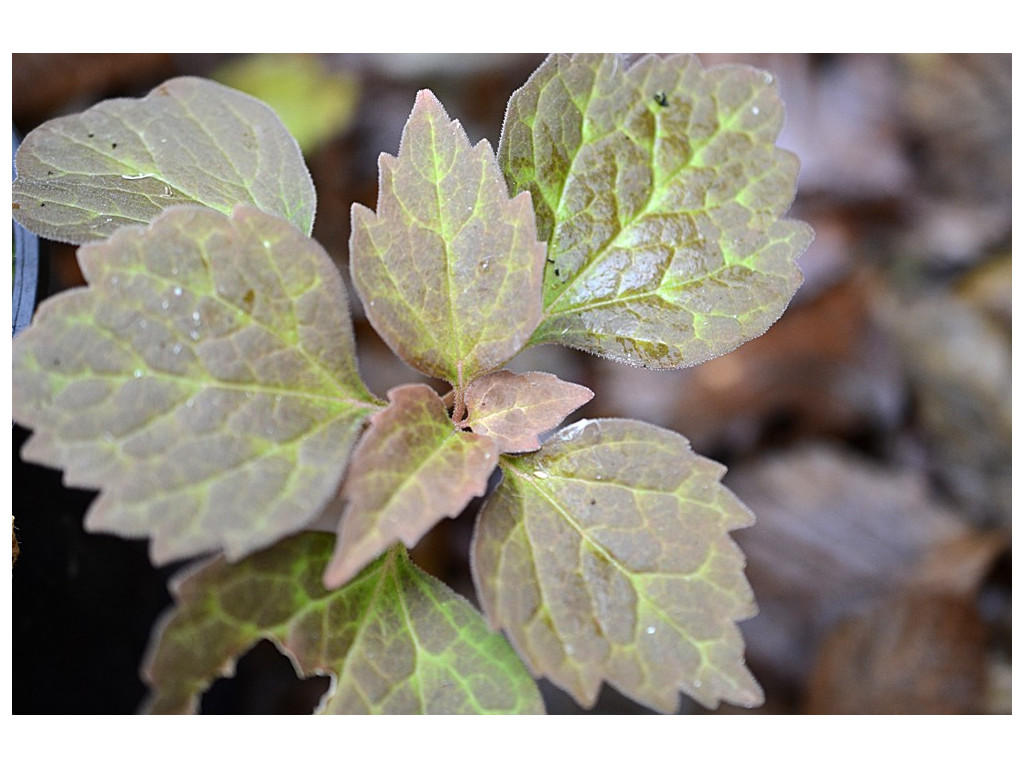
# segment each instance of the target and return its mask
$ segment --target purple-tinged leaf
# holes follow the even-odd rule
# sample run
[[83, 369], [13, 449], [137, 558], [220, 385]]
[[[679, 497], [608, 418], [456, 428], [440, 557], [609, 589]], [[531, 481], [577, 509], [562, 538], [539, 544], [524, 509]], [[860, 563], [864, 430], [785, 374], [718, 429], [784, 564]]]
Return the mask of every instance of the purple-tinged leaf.
[[586, 387], [563, 381], [551, 374], [539, 372], [520, 374], [504, 369], [476, 379], [467, 386], [464, 400], [469, 413], [465, 423], [476, 434], [490, 436], [503, 454], [539, 450], [541, 434], [558, 426], [566, 416], [593, 398], [593, 392]]
[[530, 343], [560, 343], [627, 363], [657, 368], [680, 368], [717, 356], [762, 333], [779, 317], [803, 279], [795, 261], [814, 236], [805, 223], [780, 219], [794, 200], [798, 159], [774, 146], [785, 113], [772, 76], [749, 67], [731, 65], [704, 70], [695, 56], [644, 57], [628, 67], [619, 55], [551, 55], [511, 99], [497, 153], [513, 193], [530, 190], [537, 214], [539, 236], [548, 240], [543, 317]]
[[153, 713], [196, 713], [201, 695], [217, 677], [232, 675], [238, 659], [261, 639], [269, 639], [287, 655], [303, 678], [327, 673], [335, 680], [316, 711], [326, 714], [543, 714], [543, 703], [533, 680], [502, 635], [489, 631], [484, 618], [464, 599], [414, 565], [401, 547], [393, 548], [340, 590], [327, 591], [320, 580], [333, 546], [333, 535], [304, 532], [232, 565], [219, 558], [175, 579], [171, 586], [177, 604], [155, 628], [142, 672], [152, 691], [144, 709]]
[[388, 394], [391, 405], [371, 417], [370, 426], [357, 445], [339, 499], [343, 507], [335, 553], [323, 578], [327, 587], [341, 586], [394, 543], [401, 542], [411, 547], [443, 517], [457, 517], [471, 498], [485, 494], [489, 477], [497, 465], [499, 450], [490, 438], [462, 431], [454, 426], [440, 397], [426, 384], [410, 384], [393, 388]]
[[90, 286], [61, 293], [42, 304], [32, 325], [13, 344], [13, 418], [35, 432], [22, 450], [26, 459], [64, 469], [67, 485], [102, 489], [86, 518], [86, 528], [132, 537], [150, 536], [152, 559], [158, 564], [221, 548], [234, 560], [305, 526], [336, 493], [352, 446], [367, 416], [380, 407], [359, 380], [345, 286], [324, 249], [282, 219], [245, 207], [229, 216], [195, 206], [168, 210], [148, 227], [125, 227], [106, 241], [79, 248], [79, 262]]
[[500, 367], [523, 348], [540, 319], [544, 245], [536, 240], [534, 214], [528, 193], [511, 199], [492, 149], [485, 140], [472, 147], [460, 123], [450, 120], [438, 100], [428, 91], [420, 91], [403, 133], [397, 158], [382, 153], [379, 161], [380, 179], [377, 213], [357, 204], [353, 206], [350, 253], [353, 282], [374, 327], [395, 353], [420, 372], [449, 381], [458, 388], [477, 376]]
[[184, 76], [163, 83], [142, 99], [119, 98], [102, 102], [82, 113], [53, 119], [29, 133], [18, 151], [12, 197], [15, 219], [28, 229], [50, 239], [79, 244], [104, 239], [121, 226], [151, 222], [166, 208], [192, 203], [229, 213], [238, 205], [249, 205], [287, 219], [304, 233], [310, 234], [316, 205], [315, 189], [297, 144], [271, 109], [246, 94], [208, 80]]
[[501, 459], [503, 480], [479, 513], [472, 551], [473, 574], [482, 606], [493, 627], [503, 629], [536, 676], [544, 675], [586, 707], [593, 706], [603, 680], [644, 705], [666, 713], [677, 710], [680, 689], [706, 707], [715, 707], [722, 700], [745, 706], [759, 705], [763, 693], [743, 663], [743, 640], [734, 622], [756, 614], [753, 596], [743, 573], [744, 557], [727, 532], [752, 524], [752, 513], [721, 484], [722, 466], [694, 454], [681, 435], [644, 423], [626, 420], [581, 421], [557, 432], [539, 452]]

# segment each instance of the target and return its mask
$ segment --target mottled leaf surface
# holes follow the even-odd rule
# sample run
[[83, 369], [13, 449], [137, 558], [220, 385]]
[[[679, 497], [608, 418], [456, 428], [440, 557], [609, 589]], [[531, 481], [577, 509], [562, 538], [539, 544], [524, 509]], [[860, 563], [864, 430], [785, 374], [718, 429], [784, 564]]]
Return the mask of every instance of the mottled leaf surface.
[[122, 98], [105, 101], [81, 113], [52, 120], [28, 133], [16, 156], [17, 179], [13, 186], [14, 217], [25, 227], [47, 238], [79, 244], [106, 238], [123, 225], [149, 223], [166, 208], [193, 202], [228, 214], [238, 205], [249, 205], [285, 218], [307, 235], [311, 232], [316, 202], [315, 191], [298, 145], [274, 113], [264, 103], [233, 89], [201, 78], [183, 77], [167, 81], [141, 99]]
[[593, 392], [586, 387], [563, 381], [551, 374], [540, 372], [516, 373], [504, 369], [476, 379], [466, 387], [465, 404], [468, 410], [466, 424], [474, 433], [491, 437], [503, 453], [525, 452], [540, 449], [540, 434], [558, 426], [567, 415], [593, 398]]
[[619, 55], [551, 55], [510, 100], [498, 153], [512, 193], [530, 190], [537, 213], [539, 237], [548, 240], [543, 317], [531, 343], [557, 342], [635, 365], [669, 369], [692, 365], [728, 351], [762, 332], [779, 317], [803, 279], [795, 260], [811, 241], [813, 231], [803, 222], [779, 219], [793, 202], [798, 165], [795, 156], [773, 146], [783, 124], [784, 111], [772, 75], [742, 65], [704, 69], [693, 56], [644, 57], [628, 67]]
[[345, 506], [340, 520], [336, 550], [323, 579], [328, 587], [339, 587], [390, 546], [400, 541], [411, 547], [443, 517], [456, 517], [473, 497], [485, 494], [488, 480], [497, 464], [499, 450], [490, 438], [462, 431], [453, 425], [442, 399], [426, 384], [411, 384], [393, 388], [388, 394], [390, 406], [371, 417], [370, 426], [357, 445], [339, 499]]
[[237, 659], [261, 639], [269, 639], [292, 660], [300, 676], [331, 675], [335, 683], [321, 701], [318, 712], [343, 714], [544, 714], [539, 691], [518, 657], [500, 634], [491, 632], [482, 616], [464, 599], [414, 565], [401, 547], [394, 547], [340, 590], [327, 591], [320, 578], [333, 546], [333, 535], [308, 532], [292, 537], [232, 565], [219, 558], [172, 583], [176, 604], [156, 628], [142, 672], [152, 691], [145, 709], [153, 713], [195, 713], [201, 695], [217, 677], [233, 674]]
[[85, 518], [90, 530], [152, 538], [152, 557], [157, 564], [221, 548], [234, 560], [304, 526], [336, 493], [350, 451], [367, 416], [379, 408], [358, 377], [345, 288], [340, 275], [323, 249], [282, 219], [245, 207], [230, 216], [194, 206], [168, 210], [149, 227], [126, 227], [104, 242], [79, 248], [79, 263], [90, 286], [61, 293], [42, 304], [33, 323], [13, 344], [13, 418], [35, 432], [22, 450], [26, 459], [65, 469], [66, 484], [103, 490]]
[[719, 482], [724, 468], [691, 452], [685, 437], [648, 424], [626, 420], [595, 420], [576, 423], [559, 431], [536, 453], [502, 458], [503, 482], [488, 499], [478, 518], [472, 553], [477, 594], [493, 627], [504, 629], [533, 672], [546, 677], [569, 693], [583, 706], [593, 706], [603, 680], [640, 703], [666, 713], [677, 710], [680, 689], [705, 707], [716, 707], [721, 700], [747, 706], [760, 704], [763, 693], [743, 663], [743, 640], [734, 622], [756, 614], [753, 596], [743, 573], [744, 557], [727, 532], [752, 524], [752, 513]]
[[375, 329], [397, 354], [416, 369], [459, 386], [505, 363], [523, 348], [540, 319], [544, 245], [536, 240], [534, 215], [528, 193], [511, 199], [492, 149], [485, 140], [472, 147], [459, 121], [451, 121], [433, 94], [421, 90], [404, 130], [397, 158], [382, 153], [379, 161], [380, 179], [376, 213], [358, 204], [353, 206], [350, 253], [353, 282]]

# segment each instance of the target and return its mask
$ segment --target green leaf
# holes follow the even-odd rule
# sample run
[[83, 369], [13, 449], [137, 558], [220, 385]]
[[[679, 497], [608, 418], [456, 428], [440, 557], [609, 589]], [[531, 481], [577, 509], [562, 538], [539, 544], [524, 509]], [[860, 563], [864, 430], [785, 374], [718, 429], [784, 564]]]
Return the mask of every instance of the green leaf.
[[503, 628], [534, 674], [546, 676], [586, 707], [593, 706], [603, 680], [644, 705], [666, 713], [677, 710], [679, 689], [708, 708], [723, 700], [750, 707], [763, 701], [760, 688], [743, 664], [743, 642], [735, 622], [757, 613], [752, 594], [743, 573], [744, 557], [727, 532], [750, 525], [754, 516], [720, 482], [722, 466], [693, 454], [682, 436], [645, 423], [626, 420], [599, 420], [576, 423], [557, 432], [538, 453], [502, 458], [503, 480], [478, 517], [472, 552], [476, 591], [493, 628]]
[[528, 193], [511, 199], [490, 145], [483, 140], [473, 148], [458, 121], [450, 121], [441, 104], [429, 91], [420, 91], [404, 131], [397, 159], [383, 153], [379, 159], [380, 179], [377, 213], [357, 204], [353, 205], [350, 253], [353, 282], [374, 327], [395, 353], [419, 371], [461, 386], [477, 376], [500, 367], [523, 348], [540, 319], [544, 246], [536, 240], [534, 217]]
[[339, 591], [327, 591], [320, 579], [333, 545], [333, 535], [304, 532], [231, 566], [220, 558], [176, 580], [171, 586], [177, 604], [155, 629], [142, 673], [152, 692], [145, 709], [154, 713], [195, 713], [201, 693], [218, 677], [232, 674], [236, 660], [261, 639], [269, 639], [292, 660], [300, 675], [330, 674], [335, 682], [318, 707], [321, 713], [436, 714], [506, 713], [511, 714], [543, 714], [543, 704], [534, 682], [502, 635], [489, 631], [482, 616], [464, 599], [416, 567], [402, 548], [396, 546]]
[[358, 377], [345, 285], [326, 251], [282, 219], [248, 208], [238, 208], [231, 217], [195, 206], [168, 210], [148, 227], [126, 227], [102, 243], [80, 247], [79, 262], [90, 287], [60, 293], [42, 304], [32, 325], [13, 344], [13, 414], [16, 421], [36, 431], [22, 450], [26, 459], [65, 469], [66, 484], [103, 489], [85, 519], [88, 529], [152, 538], [152, 557], [157, 564], [223, 547], [229, 558], [236, 559], [306, 525], [336, 492], [351, 449], [367, 416], [379, 408]]
[[803, 279], [795, 261], [812, 240], [812, 229], [802, 222], [780, 219], [794, 199], [798, 163], [794, 155], [773, 146], [783, 124], [783, 108], [772, 75], [742, 65], [703, 69], [694, 56], [644, 57], [628, 68], [618, 55], [551, 55], [509, 102], [498, 154], [512, 192], [530, 191], [536, 208], [539, 236], [549, 241], [544, 289], [544, 315], [530, 343], [558, 342], [627, 363], [657, 368], [679, 368], [713, 358], [764, 332], [780, 316]]
[[370, 427], [358, 443], [339, 499], [345, 507], [340, 520], [335, 553], [324, 576], [325, 585], [333, 588], [345, 583], [392, 544], [400, 541], [411, 547], [443, 517], [456, 517], [473, 497], [483, 495], [498, 459], [498, 448], [490, 438], [456, 430], [440, 397], [426, 384], [409, 384], [389, 390], [390, 406], [371, 417]]
[[358, 82], [354, 75], [329, 67], [322, 56], [314, 54], [271, 54], [249, 55], [234, 59], [216, 70], [213, 77], [224, 84], [255, 96], [273, 108], [306, 154], [318, 149], [330, 139], [339, 134], [351, 125], [355, 116], [359, 92]]
[[558, 426], [567, 415], [593, 398], [593, 392], [586, 387], [562, 381], [552, 374], [537, 372], [519, 374], [506, 370], [501, 370], [474, 380], [465, 390], [465, 404], [470, 412], [464, 424], [478, 434], [487, 436], [495, 440], [501, 452], [512, 453], [539, 450], [541, 434]]
[[183, 76], [166, 82], [141, 99], [122, 98], [105, 101], [80, 114], [54, 119], [28, 133], [16, 156], [17, 177], [12, 194], [15, 220], [46, 238], [79, 244], [106, 238], [123, 225], [152, 222], [164, 209], [192, 202], [229, 214], [240, 203], [283, 217], [307, 234], [311, 232], [316, 200], [311, 178], [295, 141], [268, 106], [247, 95], [208, 80]]

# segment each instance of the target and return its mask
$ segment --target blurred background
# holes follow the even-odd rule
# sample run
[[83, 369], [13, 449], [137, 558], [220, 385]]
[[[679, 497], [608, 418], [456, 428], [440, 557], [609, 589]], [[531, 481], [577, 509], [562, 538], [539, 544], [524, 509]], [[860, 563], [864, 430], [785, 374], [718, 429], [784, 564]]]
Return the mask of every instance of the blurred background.
[[[777, 74], [789, 118], [779, 142], [802, 160], [798, 197], [789, 215], [811, 223], [817, 238], [800, 260], [806, 279], [788, 310], [767, 333], [719, 359], [674, 373], [634, 369], [553, 345], [527, 351], [510, 366], [517, 370], [543, 370], [594, 389], [595, 399], [572, 417], [631, 417], [686, 434], [696, 451], [728, 466], [724, 482], [755, 512], [757, 525], [735, 533], [761, 610], [742, 625], [749, 666], [765, 688], [766, 705], [753, 711], [724, 706], [715, 713], [1009, 713], [1011, 709], [1011, 60], [1010, 54], [792, 54], [780, 55], [698, 54], [705, 66], [744, 62]], [[508, 99], [544, 58], [539, 54], [353, 54], [265, 56], [202, 54], [13, 54], [13, 125], [23, 135], [46, 120], [116, 96], [141, 96], [169, 77], [200, 74], [248, 91], [272, 104], [302, 144], [319, 196], [314, 235], [346, 274], [351, 203], [376, 207], [377, 155], [395, 152], [417, 90], [429, 87], [475, 142], [485, 138], [496, 148]], [[143, 542], [83, 533], [81, 521], [94, 493], [63, 488], [59, 472], [21, 463], [16, 454], [27, 435], [14, 427], [13, 515], [21, 551], [13, 571], [13, 712], [18, 713], [131, 713], [146, 695], [137, 674], [154, 620], [170, 605], [165, 583], [174, 568], [153, 569]], [[297, 681], [288, 661], [266, 642], [242, 659], [236, 677], [217, 682], [203, 699], [204, 712], [308, 713], [328, 686], [325, 679]], [[438, 526], [413, 552], [418, 563], [473, 600], [466, 556], [476, 507]], [[421, 378], [391, 354], [366, 322], [352, 294], [361, 372], [374, 393]], [[48, 294], [82, 283], [71, 247], [43, 242]], [[623, 714], [647, 711], [606, 687], [594, 713]], [[549, 713], [581, 713], [569, 697], [541, 681]], [[681, 713], [708, 713], [682, 696]]]

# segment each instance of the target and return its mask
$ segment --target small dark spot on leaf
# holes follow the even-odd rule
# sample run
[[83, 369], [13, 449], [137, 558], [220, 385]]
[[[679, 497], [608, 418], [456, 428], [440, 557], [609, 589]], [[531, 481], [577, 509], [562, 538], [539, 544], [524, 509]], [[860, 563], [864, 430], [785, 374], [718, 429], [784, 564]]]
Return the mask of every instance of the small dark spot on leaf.
[[45, 202], [41, 202], [40, 205], [40, 207], [45, 207]]
[[591, 499], [589, 502], [589, 503], [591, 506], [595, 506], [596, 505], [596, 501], [595, 499]]
[[90, 139], [95, 137], [95, 134], [93, 133], [89, 133], [88, 136]]
[[20, 204], [18, 203], [12, 203], [12, 209], [15, 210], [20, 209]]
[[169, 96], [170, 94], [169, 90], [167, 89], [165, 85], [161, 85], [157, 90], [157, 94], [163, 96]]
[[658, 91], [654, 97], [655, 101], [658, 105], [662, 107], [666, 107], [668, 103], [667, 94], [663, 91]]
[[554, 264], [555, 262], [555, 260], [553, 258], [547, 257], [546, 260], [549, 263]]
[[47, 175], [50, 176], [48, 175], [53, 175], [53, 172], [51, 171], [47, 171]]
[[116, 149], [118, 145], [115, 141], [111, 145], [112, 149]]
[[556, 277], [560, 277], [560, 271], [558, 268], [554, 268], [554, 273]]
[[253, 290], [249, 289], [243, 297], [243, 302], [247, 309], [251, 309], [253, 305], [255, 296]]

